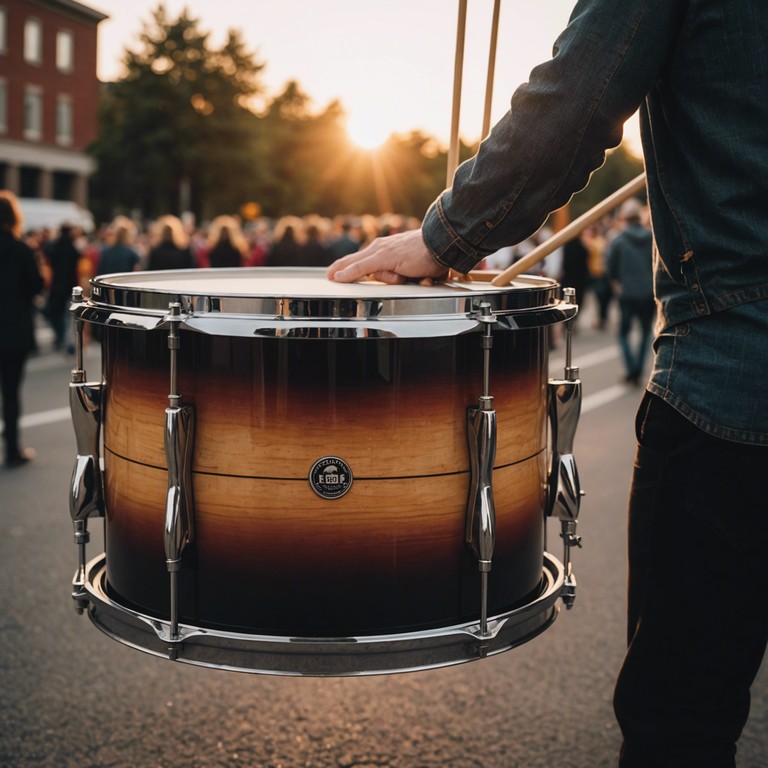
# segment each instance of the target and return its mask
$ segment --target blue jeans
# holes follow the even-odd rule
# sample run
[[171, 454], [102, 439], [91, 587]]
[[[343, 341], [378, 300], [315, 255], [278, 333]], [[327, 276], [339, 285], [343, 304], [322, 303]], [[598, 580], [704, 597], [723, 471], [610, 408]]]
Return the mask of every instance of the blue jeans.
[[768, 539], [768, 509], [765, 490], [768, 473], [768, 448], [727, 441], [704, 433], [657, 396], [646, 393], [636, 419], [638, 446], [629, 506], [628, 651], [615, 688], [614, 707], [624, 737], [620, 768], [735, 768], [736, 743], [749, 714], [751, 684], [759, 669], [768, 639], [768, 610], [764, 599], [768, 591], [768, 570], [765, 566], [765, 543]]
[[[619, 344], [623, 355], [627, 379], [636, 382], [641, 378], [644, 363], [649, 350], [653, 331], [653, 323], [656, 309], [653, 298], [638, 298], [619, 296], [620, 320], [618, 335]], [[640, 341], [634, 350], [630, 342], [630, 336], [634, 320], [638, 321], [640, 332]]]

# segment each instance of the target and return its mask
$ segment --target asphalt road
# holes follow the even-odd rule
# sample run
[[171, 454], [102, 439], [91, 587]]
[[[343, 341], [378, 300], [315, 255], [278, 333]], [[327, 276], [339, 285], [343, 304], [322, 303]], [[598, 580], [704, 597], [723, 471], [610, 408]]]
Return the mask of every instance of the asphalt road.
[[[621, 371], [613, 335], [590, 330], [587, 312], [576, 340], [574, 362], [582, 366], [585, 400], [575, 449], [585, 496], [579, 526], [585, 544], [575, 555], [575, 571], [579, 584], [574, 610], [562, 612], [553, 626], [537, 639], [499, 656], [451, 668], [416, 673], [360, 678], [306, 678], [263, 676], [196, 668], [149, 656], [112, 641], [74, 611], [69, 593], [76, 557], [66, 500], [75, 447], [67, 409], [68, 361], [46, 350], [30, 362], [25, 386], [23, 436], [39, 453], [33, 464], [16, 470], [0, 469], [0, 506], [2, 513], [0, 611], [0, 765], [93, 768], [252, 766], [263, 768], [597, 768], [615, 765], [620, 738], [611, 707], [613, 683], [624, 652], [625, 506], [634, 449], [632, 426], [640, 391], [617, 384]], [[752, 716], [739, 746], [739, 768], [768, 766], [768, 673], [764, 669], [754, 686]], [[706, 574], [702, 574], [702, 592], [691, 596], [706, 611]], [[101, 552], [101, 535], [96, 528], [88, 553]], [[90, 376], [98, 374], [97, 351], [88, 354]], [[558, 532], [553, 529], [550, 549], [560, 558]], [[552, 355], [552, 373], [559, 374], [560, 350]]]

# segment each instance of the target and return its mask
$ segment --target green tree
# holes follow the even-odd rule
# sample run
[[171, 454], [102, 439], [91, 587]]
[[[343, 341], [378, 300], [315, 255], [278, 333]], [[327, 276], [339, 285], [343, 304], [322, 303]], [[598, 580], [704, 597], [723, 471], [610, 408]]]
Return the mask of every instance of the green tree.
[[230, 31], [225, 44], [217, 50], [210, 45], [209, 34], [199, 30], [199, 21], [183, 11], [177, 19], [170, 21], [161, 3], [141, 31], [139, 51], [125, 51], [123, 62], [126, 72], [122, 79], [106, 87], [99, 112], [99, 137], [90, 149], [98, 164], [92, 184], [92, 200], [101, 207], [97, 212], [104, 218], [119, 210], [137, 209], [147, 216], [190, 209], [199, 216], [213, 215], [249, 197], [259, 181], [260, 170], [257, 120], [248, 103], [260, 90], [259, 74], [263, 67], [246, 49], [237, 31]]
[[343, 143], [342, 111], [337, 101], [318, 114], [312, 113], [310, 96], [303, 91], [297, 82], [290, 81], [282, 92], [269, 103], [259, 123], [259, 130], [264, 151], [264, 174], [259, 183], [259, 201], [265, 215], [275, 217], [286, 214], [302, 215], [313, 212], [324, 213], [336, 202], [322, 199], [324, 168], [340, 150]]

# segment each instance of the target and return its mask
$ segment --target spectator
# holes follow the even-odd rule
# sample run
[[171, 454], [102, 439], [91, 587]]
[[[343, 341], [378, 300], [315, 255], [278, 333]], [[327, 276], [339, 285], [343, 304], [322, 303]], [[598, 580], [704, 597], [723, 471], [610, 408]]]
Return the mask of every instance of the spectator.
[[359, 249], [360, 245], [358, 240], [352, 237], [353, 224], [350, 219], [346, 218], [340, 223], [340, 232], [332, 241], [330, 245], [331, 259], [334, 260], [355, 252]]
[[23, 220], [16, 197], [8, 190], [0, 190], [0, 322], [2, 329], [0, 336], [0, 374], [2, 389], [5, 459], [5, 465], [9, 467], [21, 466], [36, 457], [33, 449], [20, 447], [18, 424], [21, 410], [20, 393], [27, 357], [36, 348], [34, 330], [34, 297], [40, 293], [44, 284], [31, 248], [21, 240]]
[[50, 269], [50, 284], [48, 297], [44, 309], [44, 314], [54, 331], [54, 348], [58, 351], [64, 350], [69, 354], [74, 354], [74, 345], [72, 340], [68, 338], [70, 327], [69, 308], [73, 287], [80, 285], [79, 263], [81, 255], [75, 244], [75, 232], [69, 224], [63, 224], [60, 228], [58, 236], [44, 247], [44, 253]]
[[152, 245], [149, 251], [146, 269], [151, 270], [168, 270], [192, 268], [196, 266], [189, 243], [189, 238], [184, 229], [180, 219], [171, 214], [158, 218], [153, 231]]
[[209, 266], [213, 268], [236, 267], [242, 266], [248, 257], [249, 249], [239, 223], [235, 217], [223, 215], [215, 218], [210, 225], [207, 241], [207, 257]]
[[267, 265], [271, 267], [291, 267], [300, 266], [302, 262], [301, 244], [302, 240], [303, 224], [300, 218], [292, 216], [285, 216], [278, 220], [274, 230], [272, 244], [267, 255]]
[[306, 236], [304, 241], [300, 246], [300, 262], [302, 266], [313, 267], [326, 267], [330, 265], [334, 259], [330, 250], [323, 241], [320, 227], [318, 223], [311, 221], [307, 224], [305, 232]]
[[[625, 365], [625, 382], [635, 386], [639, 385], [645, 360], [650, 347], [655, 311], [653, 288], [652, 253], [653, 241], [652, 232], [642, 224], [642, 207], [636, 199], [626, 201], [621, 209], [620, 219], [626, 227], [612, 241], [607, 252], [607, 267], [614, 291], [618, 297], [620, 316], [618, 338]], [[637, 345], [633, 345], [631, 335], [635, 321], [639, 325], [640, 338]]]
[[136, 226], [132, 220], [124, 216], [118, 216], [112, 222], [107, 233], [107, 244], [102, 250], [96, 274], [122, 273], [134, 271], [139, 268], [140, 262], [139, 254], [133, 245], [136, 234]]
[[595, 322], [595, 329], [604, 330], [607, 326], [609, 310], [613, 297], [613, 290], [606, 270], [605, 259], [605, 239], [597, 226], [590, 226], [582, 234], [581, 239], [588, 251], [588, 266], [589, 276], [588, 287], [594, 296], [597, 303], [597, 316]]

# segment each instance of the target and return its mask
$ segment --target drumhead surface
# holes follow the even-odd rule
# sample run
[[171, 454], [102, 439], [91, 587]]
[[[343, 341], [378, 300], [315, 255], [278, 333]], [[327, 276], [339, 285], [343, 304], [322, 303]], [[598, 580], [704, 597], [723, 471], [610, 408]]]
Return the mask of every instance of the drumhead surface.
[[567, 312], [576, 310], [561, 303], [557, 281], [537, 276], [521, 276], [508, 286], [493, 286], [489, 280], [495, 273], [478, 273], [482, 278], [426, 286], [417, 284], [390, 285], [372, 281], [344, 284], [327, 280], [323, 268], [261, 268], [158, 271], [104, 275], [91, 280], [91, 298], [72, 310], [81, 319], [103, 325], [155, 328], [167, 321], [171, 305], [178, 305], [182, 326], [201, 333], [235, 336], [344, 336], [352, 338], [375, 336], [449, 336], [483, 328], [482, 316], [492, 312], [495, 319], [512, 327], [540, 327], [565, 320]]
[[107, 288], [166, 294], [170, 292], [197, 296], [264, 297], [283, 297], [287, 295], [304, 298], [341, 298], [383, 299], [420, 297], [430, 299], [472, 293], [500, 294], [523, 290], [539, 289], [556, 285], [555, 281], [535, 276], [520, 276], [507, 286], [495, 286], [484, 280], [453, 281], [427, 286], [411, 283], [391, 285], [369, 279], [353, 283], [337, 283], [326, 278], [324, 268], [260, 268], [176, 270], [111, 274], [95, 278], [92, 285]]

